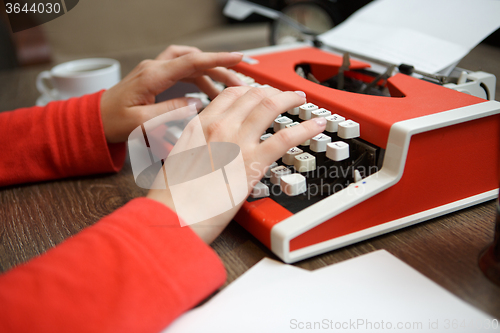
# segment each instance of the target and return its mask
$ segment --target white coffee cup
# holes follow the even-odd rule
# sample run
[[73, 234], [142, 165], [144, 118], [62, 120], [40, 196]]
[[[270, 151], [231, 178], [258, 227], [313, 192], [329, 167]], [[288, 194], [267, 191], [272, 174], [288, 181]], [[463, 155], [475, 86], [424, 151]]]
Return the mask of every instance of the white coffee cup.
[[[105, 58], [90, 58], [72, 61], [60, 64], [54, 67], [49, 71], [42, 72], [38, 75], [36, 83], [37, 88], [44, 98], [51, 100], [64, 100], [73, 97], [77, 97], [99, 91], [103, 89], [108, 89], [120, 81], [121, 77], [120, 63], [117, 60]], [[50, 81], [51, 87], [47, 86], [47, 81]]]

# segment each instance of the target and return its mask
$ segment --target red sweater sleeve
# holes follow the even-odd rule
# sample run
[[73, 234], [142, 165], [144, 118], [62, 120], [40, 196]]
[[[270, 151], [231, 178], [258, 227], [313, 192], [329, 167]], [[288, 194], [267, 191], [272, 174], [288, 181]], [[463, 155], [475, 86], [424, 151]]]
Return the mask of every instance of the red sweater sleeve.
[[125, 144], [107, 144], [104, 134], [100, 113], [100, 101], [102, 92], [94, 94], [68, 100], [53, 102], [44, 107], [35, 107], [19, 109], [14, 111], [0, 113], [0, 141], [2, 145], [2, 156], [0, 160], [0, 186], [22, 183], [55, 179], [74, 176], [119, 171], [125, 159]]
[[[0, 276], [0, 332], [157, 332], [169, 324], [173, 319], [205, 298], [225, 282], [225, 271], [218, 257], [189, 227], [180, 227], [176, 215], [162, 204], [144, 198], [135, 200], [46, 253]], [[0, 141], [2, 145], [2, 157], [0, 161], [0, 185], [6, 185], [87, 174], [118, 171], [124, 162], [125, 144], [107, 145], [103, 132], [99, 106], [101, 93], [61, 102], [54, 102], [43, 108], [33, 107], [0, 114]]]
[[209, 295], [225, 282], [225, 270], [217, 255], [188, 227], [180, 227], [175, 214], [165, 206], [152, 200], [143, 198], [135, 200], [46, 253], [0, 276], [0, 332], [156, 332], [167, 326], [171, 321]]

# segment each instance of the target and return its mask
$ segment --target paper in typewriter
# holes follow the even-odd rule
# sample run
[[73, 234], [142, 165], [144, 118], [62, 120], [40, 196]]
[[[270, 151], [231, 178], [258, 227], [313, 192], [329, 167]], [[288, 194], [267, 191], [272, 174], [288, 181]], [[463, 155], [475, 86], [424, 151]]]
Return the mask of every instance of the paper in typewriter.
[[500, 27], [500, 1], [492, 0], [377, 0], [360, 9], [347, 20], [331, 30], [318, 37], [325, 44], [333, 48], [387, 63], [398, 65], [402, 63], [413, 65], [416, 69], [430, 73], [439, 73], [448, 74], [453, 68], [469, 51], [490, 34]]

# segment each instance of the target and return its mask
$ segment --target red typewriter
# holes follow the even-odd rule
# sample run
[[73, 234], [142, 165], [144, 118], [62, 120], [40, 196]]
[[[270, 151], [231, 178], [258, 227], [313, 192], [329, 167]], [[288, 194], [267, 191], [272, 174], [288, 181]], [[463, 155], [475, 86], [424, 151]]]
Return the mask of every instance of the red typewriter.
[[[495, 76], [480, 72], [463, 72], [453, 80], [441, 85], [432, 77], [405, 75], [390, 68], [384, 73], [372, 72], [372, 64], [361, 60], [350, 60], [343, 56], [323, 49], [302, 45], [269, 47], [245, 52], [245, 61], [233, 68], [243, 78], [256, 86], [267, 84], [282, 90], [301, 90], [306, 93], [309, 106], [290, 110], [275, 121], [274, 129], [268, 129], [267, 137], [281, 127], [317, 116], [325, 116], [328, 120], [327, 131], [298, 147], [291, 154], [299, 153], [315, 159], [315, 166], [303, 169], [294, 164], [297, 156], [285, 156], [273, 165], [268, 176], [261, 181], [262, 188], [246, 201], [235, 219], [285, 262], [291, 263], [420, 222], [495, 198], [498, 192], [500, 139], [500, 103], [494, 100]], [[299, 186], [302, 190], [290, 194], [280, 190], [280, 174], [283, 170], [290, 174], [300, 174], [305, 183]]]

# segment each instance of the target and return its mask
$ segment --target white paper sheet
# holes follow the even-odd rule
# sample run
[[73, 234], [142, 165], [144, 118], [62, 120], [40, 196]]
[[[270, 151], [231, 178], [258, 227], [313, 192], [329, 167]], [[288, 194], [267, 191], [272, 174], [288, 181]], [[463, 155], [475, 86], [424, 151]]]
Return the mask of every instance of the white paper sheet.
[[[475, 332], [498, 331], [497, 321], [462, 301], [384, 250], [368, 254], [311, 272], [305, 272], [296, 268], [280, 268], [279, 265], [266, 263], [257, 265], [239, 279], [235, 281], [227, 293], [222, 292], [204, 305], [188, 313], [180, 318], [163, 332], [167, 333], [188, 332], [246, 333], [317, 331], [374, 332], [396, 331], [401, 332]], [[493, 325], [497, 330], [487, 329]], [[317, 330], [307, 329], [309, 325]], [[291, 267], [282, 263], [282, 267]]]
[[377, 0], [364, 7], [338, 26], [319, 36], [320, 40], [328, 46], [355, 54], [397, 65], [404, 63], [412, 65], [419, 70], [431, 73], [437, 73], [456, 63], [462, 58], [474, 47], [491, 33], [500, 27], [500, 1], [496, 0]]
[[224, 308], [226, 304], [230, 304], [246, 298], [248, 293], [253, 293], [256, 289], [263, 288], [269, 288], [275, 284], [279, 284], [286, 280], [295, 278], [310, 274], [310, 271], [305, 270], [270, 259], [264, 258], [232, 283], [216, 295], [207, 303], [184, 314], [171, 324], [163, 333], [188, 332], [203, 332], [198, 325], [199, 322], [210, 321], [213, 309]]

